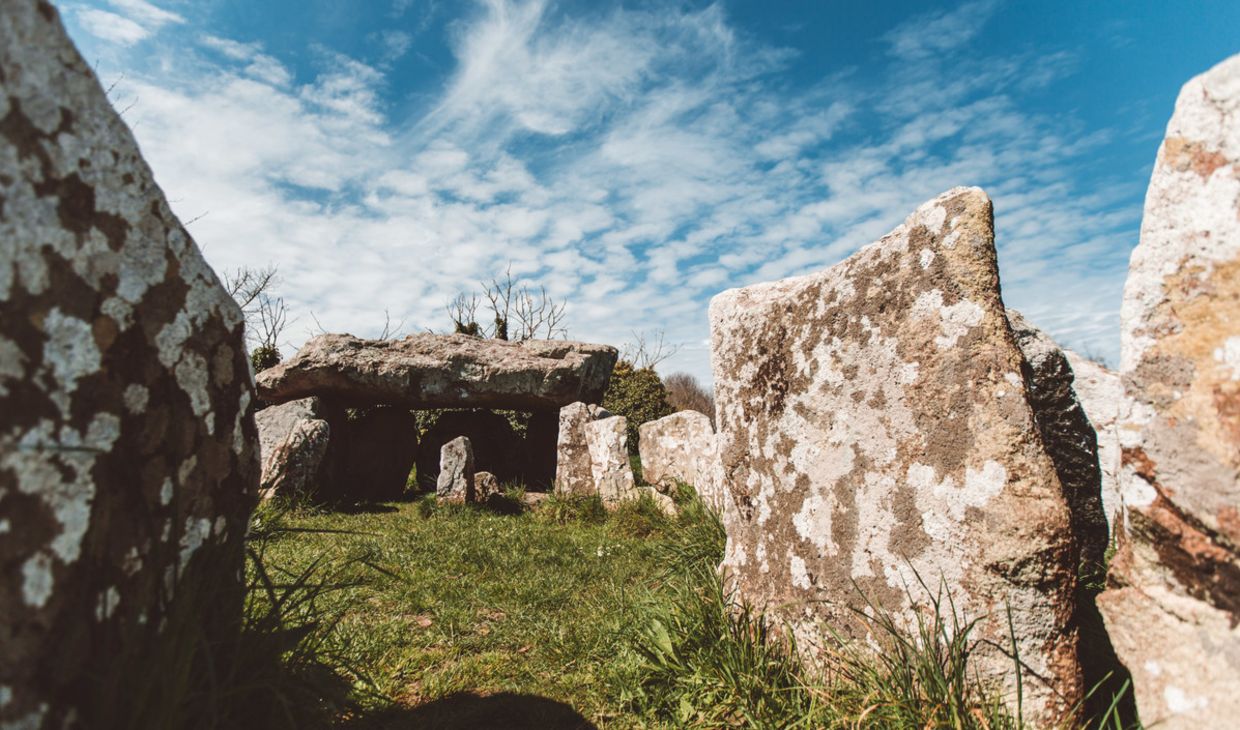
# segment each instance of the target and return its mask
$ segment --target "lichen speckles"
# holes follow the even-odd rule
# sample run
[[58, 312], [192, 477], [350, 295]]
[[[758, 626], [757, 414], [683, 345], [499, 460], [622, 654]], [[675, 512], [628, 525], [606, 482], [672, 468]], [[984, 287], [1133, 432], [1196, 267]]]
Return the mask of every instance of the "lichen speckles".
[[[1002, 377], [1023, 369], [999, 299], [990, 203], [979, 190], [956, 189], [919, 208], [901, 227], [836, 266], [816, 274], [725, 292], [711, 301], [710, 316], [722, 474], [735, 508], [725, 516], [728, 545], [723, 567], [744, 601], [770, 606], [798, 632], [823, 623], [862, 639], [866, 629], [856, 621], [857, 589], [908, 622], [914, 617], [917, 586], [945, 584], [958, 609], [971, 616], [990, 616], [997, 601], [1012, 599], [1017, 627], [1046, 627], [1058, 639], [1047, 641], [1031, 629], [1017, 639], [1031, 666], [1045, 667], [1054, 689], [1038, 688], [1026, 695], [1027, 717], [1055, 718], [1066, 709], [1062, 697], [1080, 697], [1073, 632], [1067, 627], [1075, 566], [1041, 563], [1071, 553], [1066, 504], [1034, 423], [1021, 379], [1012, 388]], [[992, 565], [1031, 565], [1062, 578], [1068, 587], [1039, 603], [1039, 586], [1022, 584]], [[1010, 660], [999, 652], [982, 651], [975, 665], [1001, 683], [1010, 672]], [[997, 643], [1005, 639], [1008, 627], [983, 619], [976, 631]], [[772, 382], [777, 379], [778, 406], [772, 405]]]
[[947, 349], [955, 346], [961, 337], [967, 334], [969, 329], [980, 324], [984, 315], [984, 310], [975, 302], [965, 299], [951, 305], [945, 305], [943, 293], [936, 288], [919, 295], [912, 309], [912, 316], [919, 318], [937, 317], [940, 323], [942, 334], [934, 338], [935, 344], [941, 349]]
[[[241, 313], [170, 211], [131, 135], [46, 2], [7, 3], [0, 27], [0, 237], [0, 295], [5, 315], [0, 322], [0, 525], [13, 578], [0, 587], [0, 635], [19, 638], [0, 651], [0, 675], [6, 679], [0, 725], [74, 726], [74, 699], [92, 694], [90, 678], [99, 675], [129, 639], [146, 643], [178, 590], [175, 580], [160, 586], [166, 568], [178, 569], [181, 548], [189, 555], [208, 539], [228, 546], [224, 586], [241, 567], [240, 528], [251, 508], [258, 475]], [[222, 600], [206, 607], [205, 625], [233, 627], [239, 602]], [[185, 546], [157, 544], [163, 524], [173, 528], [188, 524]]]

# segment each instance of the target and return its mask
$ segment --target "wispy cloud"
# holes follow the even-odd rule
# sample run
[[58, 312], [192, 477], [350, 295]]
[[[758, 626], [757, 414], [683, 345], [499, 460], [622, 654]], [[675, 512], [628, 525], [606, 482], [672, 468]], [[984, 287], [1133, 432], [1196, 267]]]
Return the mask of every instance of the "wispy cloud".
[[185, 19], [178, 14], [162, 9], [143, 0], [108, 0], [112, 10], [105, 10], [98, 7], [87, 7], [79, 6], [75, 8], [77, 16], [84, 28], [94, 36], [127, 47], [147, 38], [164, 26], [184, 23]]
[[720, 289], [813, 270], [835, 262], [897, 225], [917, 204], [956, 184], [983, 184], [996, 200], [1005, 297], [1070, 344], [1106, 353], [1117, 330], [1118, 291], [1133, 215], [1113, 212], [1128, 190], [1082, 191], [1074, 185], [1080, 163], [1106, 134], [1022, 109], [1016, 99], [1032, 84], [1049, 85], [1074, 69], [1071, 54], [985, 58], [961, 75], [956, 64], [997, 6], [976, 2], [890, 30], [888, 68], [862, 85], [847, 68], [810, 86], [790, 84], [783, 74], [795, 52], [761, 44], [732, 26], [722, 9], [617, 10], [566, 19], [542, 2], [490, 1], [454, 26], [455, 69], [439, 95], [411, 116], [398, 116], [388, 99], [384, 58], [369, 63], [318, 48], [319, 74], [303, 84], [259, 45], [201, 35], [172, 62], [130, 70], [126, 90], [142, 100], [131, 112], [144, 152], [180, 216], [199, 219], [191, 229], [215, 266], [277, 263], [285, 279], [283, 293], [306, 324], [310, 310], [328, 329], [370, 334], [380, 328], [385, 307], [421, 326], [444, 326], [443, 304], [453, 293], [512, 264], [513, 272], [570, 301], [570, 330], [578, 337], [621, 344], [633, 331], [666, 327], [669, 339], [688, 344], [668, 366], [708, 374], [706, 303]]

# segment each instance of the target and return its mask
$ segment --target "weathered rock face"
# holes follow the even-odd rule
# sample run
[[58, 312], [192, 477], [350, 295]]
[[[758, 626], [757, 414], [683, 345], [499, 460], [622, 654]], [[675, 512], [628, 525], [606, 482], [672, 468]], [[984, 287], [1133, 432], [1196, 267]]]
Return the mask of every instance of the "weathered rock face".
[[436, 490], [438, 499], [445, 501], [463, 503], [476, 501], [474, 454], [470, 440], [466, 437], [458, 437], [443, 446], [441, 450], [440, 467]]
[[521, 478], [525, 457], [521, 441], [506, 418], [500, 414], [488, 411], [451, 411], [440, 414], [437, 420], [425, 433], [418, 459], [418, 479], [426, 489], [436, 484], [439, 472], [437, 457], [441, 446], [460, 436], [468, 437], [475, 450], [475, 462], [478, 469], [492, 472], [502, 481], [513, 481]]
[[1118, 426], [1119, 414], [1125, 410], [1125, 395], [1119, 374], [1066, 349], [1064, 353], [1073, 372], [1073, 388], [1079, 401], [1096, 433], [1103, 511], [1108, 522], [1109, 530], [1114, 530], [1121, 510], [1121, 503], [1118, 478], [1121, 459]]
[[563, 407], [559, 413], [559, 423], [555, 488], [558, 493], [565, 495], [586, 496], [596, 493], [589, 449], [586, 438], [585, 425], [591, 422], [611, 415], [599, 406], [579, 402]]
[[1054, 465], [1070, 511], [1071, 527], [1080, 551], [1080, 575], [1100, 576], [1104, 569], [1109, 533], [1101, 496], [1101, 472], [1098, 453], [1098, 437], [1074, 389], [1074, 373], [1062, 349], [1044, 333], [1028, 322], [1019, 312], [1009, 309], [1007, 313], [1012, 332], [1028, 366], [1025, 376], [1029, 399], [1040, 434]]
[[393, 406], [365, 408], [355, 420], [336, 421], [336, 429], [341, 435], [334, 477], [338, 482], [336, 489], [340, 495], [353, 499], [377, 501], [398, 500], [405, 492], [409, 476], [419, 452], [416, 419], [407, 409]]
[[639, 449], [644, 480], [665, 492], [681, 483], [692, 484], [705, 502], [719, 507], [722, 503], [717, 483], [719, 476], [717, 442], [709, 417], [696, 411], [683, 411], [643, 424], [639, 428]]
[[322, 407], [317, 398], [306, 398], [262, 409], [255, 416], [262, 460], [260, 493], [264, 499], [277, 495], [312, 495], [316, 493], [325, 477], [325, 463], [331, 432], [328, 422], [322, 418]]
[[475, 483], [475, 498], [478, 503], [485, 503], [491, 496], [503, 494], [503, 492], [500, 482], [494, 474], [486, 471], [479, 471], [475, 473], [474, 481]]
[[595, 491], [605, 503], [613, 504], [636, 496], [635, 483], [627, 449], [627, 419], [622, 416], [612, 416], [586, 423], [584, 427], [586, 445], [590, 459], [592, 479]]
[[1128, 530], [1120, 532], [1119, 548], [1108, 576], [1108, 588], [1097, 600], [1117, 653], [1133, 675], [1138, 710], [1146, 727], [1189, 728], [1234, 725], [1240, 713], [1240, 266], [1240, 56], [1233, 57], [1184, 85], [1159, 152], [1145, 202], [1140, 242], [1132, 255], [1122, 310], [1121, 377], [1133, 405], [1120, 424], [1122, 455], [1121, 486]]
[[124, 123], [111, 107], [92, 72], [68, 39], [51, 4], [30, 0], [10, 0], [0, 12], [0, 345], [0, 646], [0, 726], [51, 727], [91, 721], [86, 703], [98, 679], [126, 669], [117, 663], [155, 640], [157, 627], [190, 574], [221, 589], [196, 617], [207, 639], [219, 640], [240, 614], [241, 541], [257, 494], [259, 466], [241, 314], [169, 208]]
[[1023, 663], [1026, 720], [1042, 726], [1065, 717], [1083, 692], [1073, 615], [1077, 552], [1062, 488], [1038, 431], [1026, 394], [1025, 361], [1012, 337], [999, 293], [990, 200], [977, 188], [956, 188], [922, 206], [899, 228], [840, 264], [817, 274], [725, 292], [711, 302], [712, 353], [724, 491], [733, 502], [725, 511], [728, 543], [723, 569], [745, 599], [789, 621], [809, 653], [826, 636], [819, 622], [859, 637], [867, 633], [851, 609], [863, 607], [854, 585], [908, 624], [924, 605], [918, 580], [948, 589], [958, 611], [971, 618], [983, 617], [973, 637], [995, 642], [978, 648], [972, 660], [981, 677], [1003, 683], [1015, 704], [1013, 663], [996, 646], [1009, 646], [1008, 606]]
[[400, 340], [365, 340], [348, 335], [328, 334], [310, 339], [294, 357], [258, 374], [258, 395], [267, 402], [280, 402], [312, 395], [329, 396], [353, 406], [376, 403], [397, 404], [420, 409], [457, 408], [492, 408], [518, 410], [556, 409], [576, 401], [599, 402], [604, 394], [618, 353], [613, 347], [572, 342], [536, 340], [513, 342], [460, 335], [415, 334]]

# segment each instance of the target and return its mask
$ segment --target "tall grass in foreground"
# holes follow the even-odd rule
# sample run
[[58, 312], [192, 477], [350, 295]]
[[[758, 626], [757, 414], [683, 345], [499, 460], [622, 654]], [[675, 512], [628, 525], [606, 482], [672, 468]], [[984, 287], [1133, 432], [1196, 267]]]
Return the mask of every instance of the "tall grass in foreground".
[[[1014, 730], [1027, 726], [1005, 705], [997, 688], [985, 686], [971, 670], [969, 659], [979, 641], [971, 637], [978, 620], [967, 621], [940, 592], [930, 598], [927, 612], [918, 612], [914, 630], [903, 629], [892, 613], [870, 602], [857, 615], [882, 650], [831, 636], [820, 664], [810, 668], [799, 654], [794, 633], [734, 599], [715, 568], [725, 540], [720, 520], [695, 499], [681, 500], [687, 519], [684, 539], [664, 547], [669, 593], [666, 601], [650, 607], [648, 621], [639, 629], [636, 646], [643, 659], [640, 687], [633, 704], [677, 727], [816, 728], [954, 728], [962, 730]], [[1087, 719], [1085, 726], [1102, 730], [1127, 730], [1119, 709], [1124, 686], [1100, 717]], [[1020, 693], [1019, 659], [1013, 665]]]

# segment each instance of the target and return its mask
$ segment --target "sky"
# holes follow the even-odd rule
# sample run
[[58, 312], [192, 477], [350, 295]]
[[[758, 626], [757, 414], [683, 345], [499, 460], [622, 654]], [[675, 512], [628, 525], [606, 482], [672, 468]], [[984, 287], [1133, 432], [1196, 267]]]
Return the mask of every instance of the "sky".
[[388, 315], [407, 332], [451, 330], [447, 301], [504, 271], [566, 303], [570, 338], [620, 346], [660, 330], [680, 348], [658, 369], [710, 378], [708, 303], [721, 290], [825, 269], [900, 224], [919, 204], [956, 185], [980, 185], [993, 199], [1003, 297], [1063, 345], [1117, 364], [1121, 291], [1156, 150], [1182, 83], [1240, 50], [1240, 2], [970, 0], [966, 2], [741, 1], [358, 0], [67, 0], [57, 3], [71, 35], [131, 127], [168, 200], [218, 272], [274, 264], [291, 319], [281, 345], [290, 354], [316, 329], [377, 337]]

